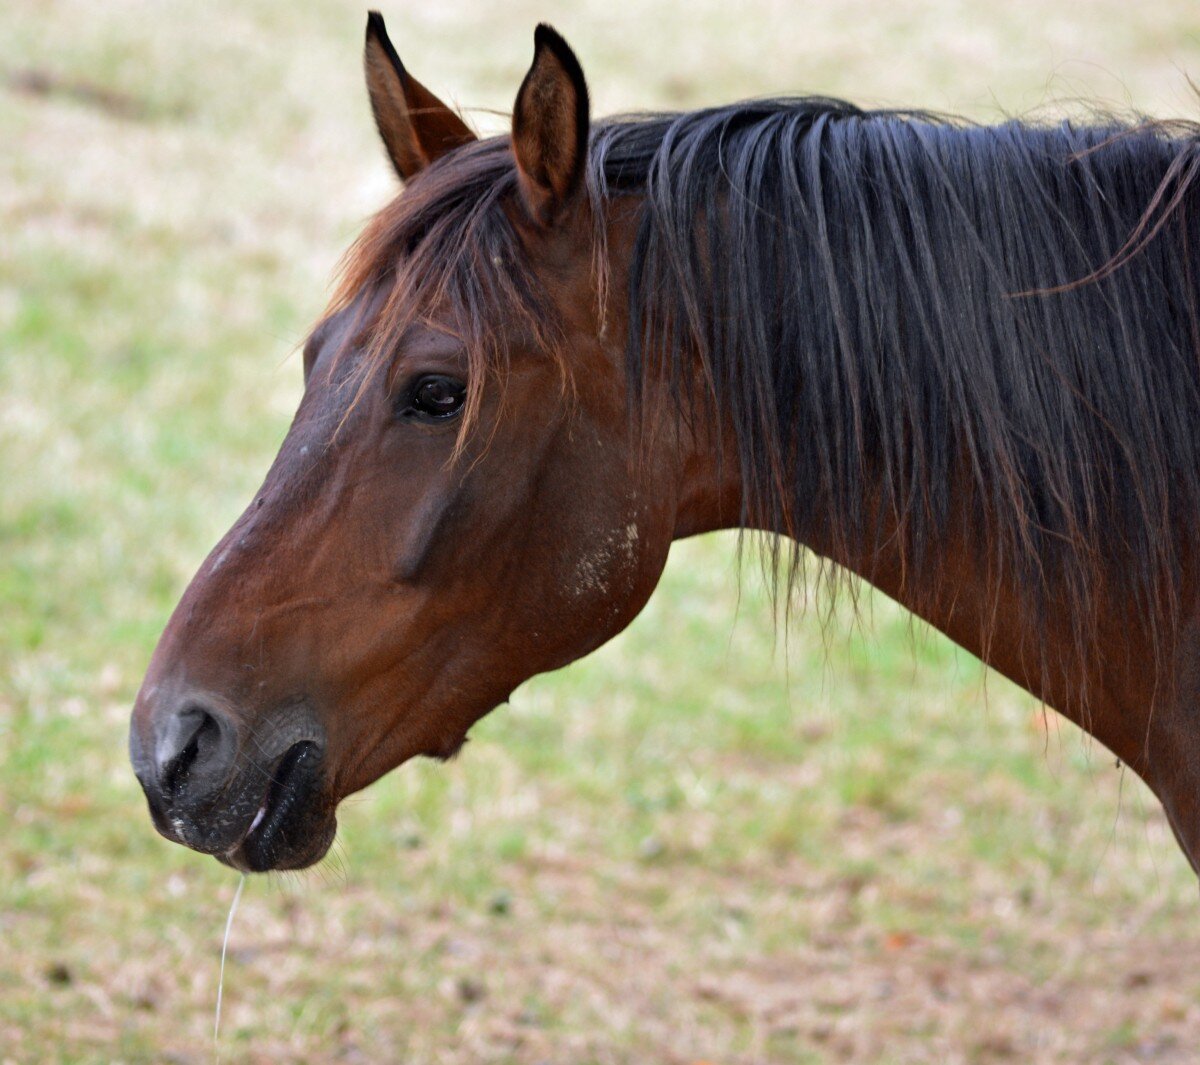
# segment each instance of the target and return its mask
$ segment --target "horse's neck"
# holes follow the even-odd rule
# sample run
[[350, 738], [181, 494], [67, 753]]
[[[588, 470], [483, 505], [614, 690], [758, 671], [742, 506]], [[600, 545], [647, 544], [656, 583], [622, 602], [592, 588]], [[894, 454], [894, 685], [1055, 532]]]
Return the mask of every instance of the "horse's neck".
[[993, 584], [964, 550], [945, 552], [939, 586], [927, 593], [907, 586], [898, 556], [876, 552], [872, 559], [834, 558], [1090, 733], [1149, 784], [1163, 804], [1170, 823], [1194, 870], [1200, 873], [1200, 735], [1196, 715], [1200, 708], [1200, 589], [1191, 578], [1184, 580], [1181, 619], [1164, 645], [1155, 644], [1130, 603], [1106, 603], [1087, 648], [1079, 649], [1067, 610], [1048, 610], [1036, 627], [1021, 619], [1029, 617], [1012, 587]]
[[[872, 550], [856, 555], [822, 540], [820, 532], [805, 536], [805, 545], [861, 577], [1090, 733], [1147, 782], [1162, 801], [1172, 827], [1195, 869], [1200, 873], [1200, 732], [1195, 717], [1200, 708], [1200, 584], [1190, 576], [1183, 583], [1182, 619], [1168, 648], [1156, 648], [1130, 603], [1107, 603], [1092, 631], [1093, 639], [1081, 652], [1068, 611], [1048, 609], [1035, 627], [1014, 586], [993, 582], [966, 545], [949, 542], [937, 545], [939, 581], [932, 588], [908, 578], [896, 537], [885, 530]], [[713, 454], [692, 453], [681, 465], [678, 536], [740, 525], [740, 494], [733, 462], [719, 463]]]
[[[1046, 610], [1038, 627], [1029, 625], [1030, 613], [1014, 586], [991, 580], [975, 554], [948, 532], [946, 543], [933, 545], [939, 578], [934, 585], [927, 579], [913, 580], [899, 546], [902, 539], [884, 529], [872, 549], [856, 553], [811, 530], [802, 535], [805, 546], [870, 583], [1010, 679], [1091, 732], [1124, 761], [1136, 768], [1145, 762], [1146, 710], [1155, 694], [1154, 655], [1148, 640], [1130, 618], [1115, 613], [1096, 622], [1096, 647], [1085, 647], [1082, 659], [1071, 618], [1064, 611]], [[685, 458], [676, 535], [683, 536], [742, 524], [735, 452], [725, 451], [728, 460], [721, 463], [707, 446]], [[966, 527], [966, 521], [947, 523], [947, 529]], [[784, 534], [783, 528], [761, 530]]]

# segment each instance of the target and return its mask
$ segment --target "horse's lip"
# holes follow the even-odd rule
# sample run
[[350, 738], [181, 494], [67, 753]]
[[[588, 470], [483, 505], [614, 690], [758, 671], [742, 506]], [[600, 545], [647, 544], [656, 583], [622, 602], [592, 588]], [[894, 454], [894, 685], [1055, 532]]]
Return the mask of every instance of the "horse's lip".
[[300, 853], [314, 850], [311, 839], [294, 838], [307, 827], [302, 822], [313, 820], [311, 808], [318, 797], [322, 749], [315, 741], [305, 740], [292, 745], [279, 760], [271, 774], [263, 799], [240, 841], [218, 858], [244, 872], [263, 871], [274, 868], [297, 868], [319, 859], [332, 840], [332, 834], [327, 831], [317, 834], [330, 837], [322, 841], [321, 850], [310, 859]]

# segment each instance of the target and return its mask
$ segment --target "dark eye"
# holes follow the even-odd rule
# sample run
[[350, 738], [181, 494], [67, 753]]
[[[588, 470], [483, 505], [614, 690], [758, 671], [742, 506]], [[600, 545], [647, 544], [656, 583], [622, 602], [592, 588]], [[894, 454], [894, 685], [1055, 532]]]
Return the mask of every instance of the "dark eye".
[[465, 403], [466, 386], [454, 378], [442, 375], [426, 375], [419, 378], [407, 392], [400, 405], [399, 414], [406, 416], [413, 416], [425, 419], [447, 419], [459, 413]]

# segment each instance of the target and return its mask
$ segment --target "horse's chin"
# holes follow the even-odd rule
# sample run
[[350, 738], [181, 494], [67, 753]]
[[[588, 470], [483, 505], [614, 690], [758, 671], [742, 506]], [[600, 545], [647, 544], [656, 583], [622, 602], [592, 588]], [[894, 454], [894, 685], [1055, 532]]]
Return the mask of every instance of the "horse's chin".
[[294, 833], [270, 843], [254, 840], [253, 834], [232, 850], [215, 856], [220, 862], [244, 873], [261, 873], [275, 871], [299, 870], [313, 866], [322, 860], [328, 852], [336, 836], [337, 824], [335, 817], [329, 816], [323, 825], [315, 826], [315, 831], [299, 839]]

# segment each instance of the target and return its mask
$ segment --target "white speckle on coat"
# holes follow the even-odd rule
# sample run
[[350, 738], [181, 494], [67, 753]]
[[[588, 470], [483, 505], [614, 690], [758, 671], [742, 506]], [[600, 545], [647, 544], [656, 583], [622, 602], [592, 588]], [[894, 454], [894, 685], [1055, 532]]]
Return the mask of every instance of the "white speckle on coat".
[[608, 595], [612, 578], [633, 572], [636, 558], [636, 545], [639, 537], [636, 523], [630, 523], [622, 529], [613, 530], [594, 548], [583, 555], [576, 565], [571, 591], [576, 598]]

